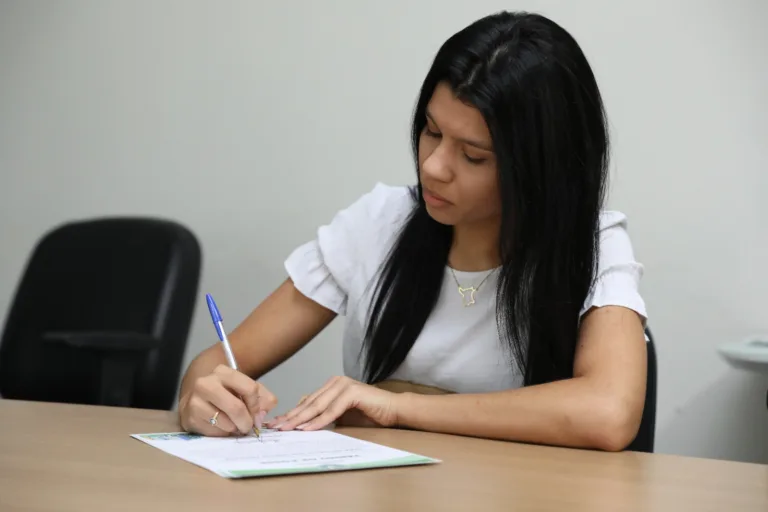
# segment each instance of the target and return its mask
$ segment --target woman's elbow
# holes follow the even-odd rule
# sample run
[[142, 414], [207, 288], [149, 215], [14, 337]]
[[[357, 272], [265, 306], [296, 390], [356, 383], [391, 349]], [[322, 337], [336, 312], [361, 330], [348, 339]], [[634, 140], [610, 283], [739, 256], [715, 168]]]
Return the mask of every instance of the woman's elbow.
[[600, 404], [595, 412], [588, 421], [586, 435], [588, 444], [595, 449], [611, 452], [617, 452], [625, 450], [635, 438], [639, 429], [642, 410], [638, 411], [625, 404], [613, 402]]

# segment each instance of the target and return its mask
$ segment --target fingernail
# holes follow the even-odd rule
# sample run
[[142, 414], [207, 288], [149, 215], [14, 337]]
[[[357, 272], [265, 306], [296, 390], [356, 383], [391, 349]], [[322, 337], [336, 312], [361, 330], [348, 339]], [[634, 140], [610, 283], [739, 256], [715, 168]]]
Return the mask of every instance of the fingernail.
[[260, 412], [254, 416], [254, 423], [257, 429], [261, 429], [263, 424], [263, 422], [265, 415], [265, 411]]
[[302, 430], [308, 425], [308, 421], [307, 423], [304, 423], [296, 427], [296, 429], [301, 430]]

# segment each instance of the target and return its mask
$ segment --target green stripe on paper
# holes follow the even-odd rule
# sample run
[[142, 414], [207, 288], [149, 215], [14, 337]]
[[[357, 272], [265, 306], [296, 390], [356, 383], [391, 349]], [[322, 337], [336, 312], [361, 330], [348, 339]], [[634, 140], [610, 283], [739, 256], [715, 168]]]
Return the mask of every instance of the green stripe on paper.
[[256, 470], [228, 470], [225, 472], [234, 478], [306, 473], [315, 472], [323, 472], [378, 468], [417, 465], [438, 462], [434, 459], [416, 455], [410, 455], [404, 457], [379, 461], [351, 464], [341, 464], [337, 465], [331, 464], [311, 467], [301, 468], [262, 469]]

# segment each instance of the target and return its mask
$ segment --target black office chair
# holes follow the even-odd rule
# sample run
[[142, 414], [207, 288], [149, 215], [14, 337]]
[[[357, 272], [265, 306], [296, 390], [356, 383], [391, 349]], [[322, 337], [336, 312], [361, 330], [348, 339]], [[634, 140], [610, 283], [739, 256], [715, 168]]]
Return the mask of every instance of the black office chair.
[[654, 452], [656, 413], [657, 391], [657, 361], [654, 340], [650, 329], [646, 328], [646, 334], [648, 338], [647, 344], [647, 378], [646, 393], [643, 413], [640, 426], [636, 437], [626, 450], [650, 453]]
[[35, 248], [17, 289], [0, 342], [0, 394], [3, 398], [119, 406], [170, 410], [173, 405], [198, 289], [202, 258], [200, 245], [192, 232], [178, 223], [159, 219], [126, 217], [92, 219], [64, 224], [45, 235]]

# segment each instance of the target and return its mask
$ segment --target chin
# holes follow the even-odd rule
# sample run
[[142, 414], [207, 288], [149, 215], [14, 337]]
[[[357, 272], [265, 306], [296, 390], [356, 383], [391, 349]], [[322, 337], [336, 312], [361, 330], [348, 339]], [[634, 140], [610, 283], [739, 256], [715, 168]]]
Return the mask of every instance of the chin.
[[453, 226], [458, 222], [453, 215], [443, 209], [436, 209], [432, 208], [428, 205], [426, 205], [426, 210], [430, 217], [437, 222], [444, 225]]

